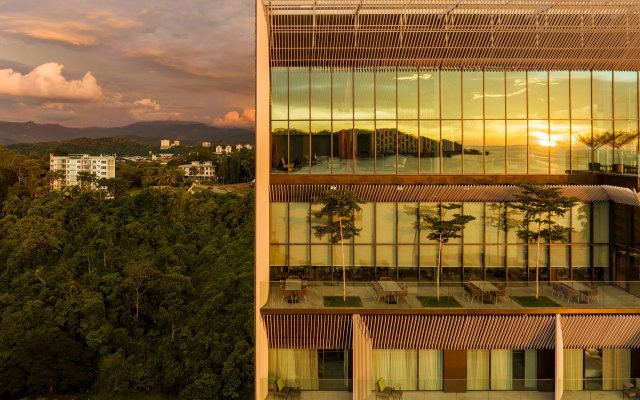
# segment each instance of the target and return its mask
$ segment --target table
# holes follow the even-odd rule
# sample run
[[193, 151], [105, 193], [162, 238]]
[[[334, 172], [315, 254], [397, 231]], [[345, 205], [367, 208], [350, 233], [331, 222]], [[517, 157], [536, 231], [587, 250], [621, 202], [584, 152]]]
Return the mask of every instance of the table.
[[477, 288], [481, 290], [483, 298], [483, 303], [484, 301], [484, 296], [486, 292], [489, 296], [489, 300], [491, 301], [491, 294], [495, 294], [500, 291], [500, 289], [491, 283], [486, 281], [474, 280], [468, 282], [473, 285]]
[[302, 284], [300, 279], [290, 279], [290, 278], [286, 280], [285, 285], [285, 290], [291, 292], [290, 302], [294, 303], [298, 303], [297, 293], [302, 290]]
[[591, 287], [581, 282], [573, 281], [568, 280], [570, 281], [559, 281], [559, 283], [565, 286], [575, 290], [579, 292], [579, 295], [578, 302], [580, 302], [580, 298], [585, 295], [589, 300], [589, 295], [592, 289]]
[[386, 292], [390, 293], [394, 298], [397, 303], [397, 293], [401, 291], [402, 291], [402, 289], [396, 281], [388, 280], [384, 280], [382, 281], [378, 281], [378, 283], [382, 289]]

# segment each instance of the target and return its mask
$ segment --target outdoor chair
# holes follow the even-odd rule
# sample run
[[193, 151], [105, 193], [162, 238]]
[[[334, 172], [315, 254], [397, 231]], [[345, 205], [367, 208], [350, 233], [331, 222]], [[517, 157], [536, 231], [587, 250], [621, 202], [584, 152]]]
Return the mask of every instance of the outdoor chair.
[[299, 388], [297, 387], [286, 386], [284, 379], [280, 377], [275, 380], [273, 391], [274, 399], [280, 398], [290, 400], [299, 400], [301, 393]]
[[496, 302], [500, 299], [502, 299], [505, 303], [507, 302], [506, 297], [506, 286], [505, 286], [501, 284], [496, 284], [494, 285], [498, 290], [495, 294], [496, 298]]
[[573, 298], [577, 300], [575, 301], [579, 303], [580, 299], [580, 292], [572, 288], [565, 286], [563, 286], [563, 294], [567, 297], [567, 301], [571, 301], [572, 297]]
[[588, 293], [587, 294], [587, 302], [589, 303], [591, 299], [591, 298], [595, 298], [596, 302], [599, 302], [599, 287], [595, 285], [589, 285], [590, 289]]
[[388, 295], [388, 293], [382, 289], [382, 288], [377, 282], [373, 282], [372, 286], [373, 286], [374, 293], [376, 298], [376, 303], [380, 301], [380, 299], [384, 299], [386, 302]]
[[623, 385], [623, 392], [622, 390], [623, 399], [627, 398], [628, 399], [640, 399], [640, 378], [636, 378], [635, 383], [631, 382], [625, 383]]
[[400, 283], [399, 285], [401, 289], [402, 290], [396, 293], [396, 298], [398, 305], [400, 301], [400, 299], [404, 299], [407, 303], [408, 305], [408, 297], [409, 293], [408, 288], [406, 283]]
[[563, 286], [561, 283], [555, 282], [551, 282], [552, 292], [553, 295], [559, 297], [563, 296], [562, 295], [562, 290]]
[[386, 386], [385, 382], [383, 378], [379, 378], [376, 383], [376, 399], [392, 399], [392, 392], [394, 390], [390, 387]]

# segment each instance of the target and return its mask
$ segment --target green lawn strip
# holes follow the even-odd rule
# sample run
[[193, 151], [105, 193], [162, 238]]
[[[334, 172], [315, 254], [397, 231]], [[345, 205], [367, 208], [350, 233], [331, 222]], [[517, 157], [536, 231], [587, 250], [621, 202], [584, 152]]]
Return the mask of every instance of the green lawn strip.
[[324, 296], [324, 307], [363, 307], [361, 299], [359, 296], [347, 296], [345, 301], [342, 296]]
[[541, 296], [537, 298], [534, 296], [510, 296], [515, 302], [524, 307], [560, 307], [560, 305], [551, 299], [545, 296]]
[[419, 300], [423, 307], [438, 307], [442, 308], [461, 307], [461, 305], [454, 297], [450, 296], [441, 296], [439, 300], [434, 296], [415, 296]]

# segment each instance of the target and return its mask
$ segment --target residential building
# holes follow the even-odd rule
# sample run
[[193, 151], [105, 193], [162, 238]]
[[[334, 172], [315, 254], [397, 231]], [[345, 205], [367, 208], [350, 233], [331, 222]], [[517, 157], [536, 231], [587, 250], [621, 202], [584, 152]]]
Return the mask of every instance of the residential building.
[[221, 155], [223, 152], [223, 147], [221, 145], [217, 145], [215, 149], [215, 154]]
[[200, 162], [198, 161], [193, 161], [188, 164], [184, 164], [179, 166], [184, 172], [185, 179], [194, 180], [211, 180], [215, 178], [215, 167], [211, 161]]
[[161, 150], [165, 150], [170, 148], [171, 146], [171, 141], [168, 139], [162, 139], [161, 141], [160, 148]]
[[50, 153], [50, 171], [59, 171], [63, 173], [62, 178], [52, 182], [52, 188], [58, 190], [70, 186], [79, 185], [78, 174], [84, 172], [93, 175], [98, 179], [107, 178], [115, 178], [115, 165], [116, 157], [107, 155], [93, 156], [86, 154], [75, 154], [64, 156], [57, 156]]
[[201, 145], [204, 148], [210, 148], [211, 146], [211, 142], [207, 141], [203, 141]]
[[230, 154], [232, 151], [232, 147], [231, 145], [227, 145], [226, 147], [225, 145], [224, 151], [225, 153]]
[[[632, 0], [472, 0], [343, 0], [256, 0], [256, 310], [256, 399], [263, 400], [280, 386], [302, 390], [302, 398], [361, 400], [379, 398], [549, 399], [616, 398], [640, 375], [640, 208], [638, 162], [640, 39], [640, 8]], [[509, 207], [523, 182], [559, 187], [564, 195], [578, 198], [580, 202], [556, 222], [573, 229], [564, 240], [534, 246], [518, 236], [523, 217]], [[354, 220], [360, 234], [340, 246], [314, 236], [314, 226], [328, 223], [314, 216], [316, 196], [331, 188], [350, 190], [366, 201]], [[445, 203], [458, 203], [461, 213], [475, 217], [458, 238], [443, 245], [441, 255], [419, 222], [420, 211]], [[346, 276], [350, 307], [331, 306], [332, 297], [342, 298], [342, 281]], [[441, 279], [441, 294], [452, 302], [441, 307], [432, 306]], [[382, 385], [397, 389], [379, 393]]]

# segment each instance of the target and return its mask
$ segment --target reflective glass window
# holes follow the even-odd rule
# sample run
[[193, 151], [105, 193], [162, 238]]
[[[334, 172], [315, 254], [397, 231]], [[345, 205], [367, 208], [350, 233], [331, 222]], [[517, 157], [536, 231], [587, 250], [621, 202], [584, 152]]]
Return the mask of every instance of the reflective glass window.
[[419, 102], [420, 100], [419, 117], [422, 119], [440, 119], [440, 84], [439, 79], [440, 73], [437, 71], [419, 71]]
[[527, 78], [525, 72], [515, 71], [508, 71], [506, 74], [506, 100], [507, 118], [514, 119], [527, 118], [527, 99], [526, 95], [527, 91]]
[[420, 173], [425, 174], [436, 174], [440, 173], [440, 121], [420, 121]]
[[418, 209], [418, 204], [413, 202], [409, 203], [397, 203], [398, 209], [398, 243], [418, 243], [418, 231], [416, 225], [418, 221], [417, 215]]
[[479, 244], [483, 243], [484, 229], [484, 203], [478, 202], [465, 202], [463, 205], [463, 214], [475, 217], [475, 219], [467, 223], [463, 231], [463, 238], [465, 245], [470, 244]]
[[594, 165], [591, 160], [592, 158], [592, 145], [591, 141], [592, 137], [591, 132], [591, 120], [572, 120], [571, 123], [571, 159], [572, 171], [599, 171], [599, 166]]
[[270, 266], [285, 266], [288, 264], [287, 260], [288, 256], [287, 251], [289, 246], [283, 245], [270, 245]]
[[609, 203], [595, 202], [591, 204], [593, 211], [593, 225], [594, 229], [593, 236], [593, 243], [609, 243]]
[[356, 119], [375, 119], [375, 73], [371, 70], [354, 70], [354, 114]]
[[365, 266], [369, 267], [374, 265], [374, 246], [370, 245], [354, 245], [354, 261], [356, 266]]
[[530, 174], [548, 173], [549, 169], [549, 148], [550, 144], [549, 135], [549, 124], [547, 120], [529, 120], [529, 129], [528, 170]]
[[473, 71], [465, 71], [463, 74], [463, 81], [462, 85], [463, 93], [463, 117], [466, 119], [483, 119], [483, 72]]
[[376, 245], [376, 266], [381, 276], [393, 276], [396, 265], [396, 246], [390, 245]]
[[334, 120], [347, 119], [353, 119], [353, 94], [352, 71], [344, 69], [334, 69], [332, 76], [333, 117]]
[[442, 151], [443, 163], [443, 174], [454, 174], [462, 172], [462, 127], [461, 121], [443, 121], [441, 123]]
[[275, 120], [284, 120], [288, 119], [288, 68], [271, 68], [271, 118]]
[[355, 243], [375, 243], [375, 232], [374, 228], [376, 223], [374, 219], [375, 215], [374, 208], [374, 203], [369, 202], [364, 204], [360, 205], [361, 211], [355, 215], [355, 223], [356, 227], [361, 229], [359, 235], [354, 237]]
[[552, 120], [550, 123], [549, 150], [550, 150], [550, 174], [564, 174], [570, 172], [570, 120]]
[[629, 173], [630, 171], [635, 175], [637, 172], [637, 145], [638, 141], [637, 120], [629, 121], [624, 121], [616, 120], [614, 123], [614, 140], [613, 144], [614, 150], [614, 163], [622, 165], [613, 172], [624, 173]]
[[309, 246], [303, 245], [289, 245], [289, 266], [302, 267], [310, 265], [310, 250]]
[[287, 203], [270, 203], [270, 243], [288, 243], [288, 216]]
[[310, 106], [309, 89], [309, 70], [306, 68], [290, 68], [289, 73], [289, 118], [294, 120], [297, 119], [309, 119]]
[[441, 71], [441, 95], [442, 119], [461, 119], [461, 71]]
[[[310, 226], [323, 225], [327, 225], [328, 221], [328, 217], [318, 218], [315, 215], [315, 213], [321, 210], [322, 206], [321, 204], [316, 204], [312, 203], [310, 206]], [[321, 238], [317, 238], [315, 235], [315, 231], [311, 236], [311, 244], [326, 244], [330, 243], [329, 236], [328, 234]]]
[[288, 168], [290, 173], [309, 173], [310, 157], [310, 152], [309, 121], [291, 121], [289, 125], [289, 146], [290, 164]]
[[465, 120], [463, 123], [463, 138], [464, 148], [463, 152], [464, 166], [464, 174], [484, 174], [484, 143], [483, 120]]
[[613, 136], [613, 122], [610, 120], [593, 120], [593, 142], [597, 147], [594, 152], [594, 161], [592, 162], [599, 164], [600, 171], [609, 172], [612, 170], [613, 158], [614, 153], [613, 148], [613, 140], [611, 139]]
[[569, 82], [569, 71], [549, 71], [549, 104], [550, 118], [555, 119], [570, 119]]
[[400, 120], [398, 123], [398, 151], [397, 174], [414, 174], [418, 173], [418, 151], [419, 141], [418, 122], [417, 120], [407, 121]]
[[637, 99], [638, 93], [637, 84], [637, 72], [623, 71], [614, 71], [614, 109], [615, 113], [614, 118], [619, 119], [636, 119], [638, 116], [638, 103]]
[[309, 243], [310, 237], [310, 226], [308, 222], [309, 214], [309, 203], [303, 203], [293, 202], [289, 204], [289, 227], [290, 243]]
[[545, 71], [531, 71], [527, 73], [528, 87], [528, 115], [530, 119], [539, 119], [548, 118], [548, 73]]
[[589, 204], [582, 203], [573, 207], [571, 211], [571, 226], [573, 230], [571, 234], [571, 243], [589, 243], [590, 239], [590, 211]]
[[594, 119], [608, 119], [612, 118], [612, 71], [593, 71], [592, 76], [592, 113]]
[[418, 74], [416, 70], [408, 71], [401, 71], [399, 70], [397, 74], [398, 118], [401, 119], [418, 119]]
[[396, 203], [377, 202], [375, 207], [376, 223], [376, 243], [381, 244], [390, 244], [396, 242], [396, 230], [397, 226], [396, 217]]
[[353, 173], [353, 121], [334, 121], [332, 138], [333, 152], [331, 163], [331, 169], [334, 174], [349, 173]]
[[311, 174], [329, 174], [331, 171], [331, 121], [311, 121]]
[[376, 94], [375, 98], [376, 106], [376, 119], [396, 119], [396, 70], [378, 70], [376, 73], [375, 82]]
[[501, 120], [485, 120], [485, 174], [504, 174], [505, 172], [506, 151], [505, 144], [506, 140], [505, 135], [505, 121]]
[[397, 148], [396, 125], [396, 121], [378, 121], [376, 125], [376, 172], [379, 174], [396, 174], [396, 154]]
[[312, 245], [310, 249], [311, 257], [311, 266], [327, 266], [331, 265], [331, 246], [327, 245]]
[[494, 202], [496, 203], [485, 203], [485, 243], [491, 243], [496, 244], [501, 243], [505, 243], [506, 233], [506, 211], [507, 205], [504, 203]]
[[484, 73], [485, 79], [484, 95], [485, 107], [485, 117], [488, 119], [505, 119], [505, 72], [490, 72], [488, 71]]
[[519, 120], [509, 120], [507, 123], [507, 174], [527, 174], [527, 122]]
[[374, 173], [375, 128], [374, 121], [355, 120], [354, 135], [355, 159], [355, 174], [369, 174]]
[[288, 149], [288, 121], [272, 121], [271, 125], [272, 135], [272, 152], [271, 156], [272, 162], [272, 173], [287, 173], [288, 171], [289, 160]]
[[571, 117], [575, 119], [587, 119], [591, 118], [591, 72], [587, 71], [570, 71], [571, 88], [570, 86], [571, 94]]
[[327, 120], [331, 118], [331, 71], [328, 69], [311, 69], [310, 83], [311, 93], [310, 91], [311, 114], [311, 118], [316, 120], [321, 119]]

